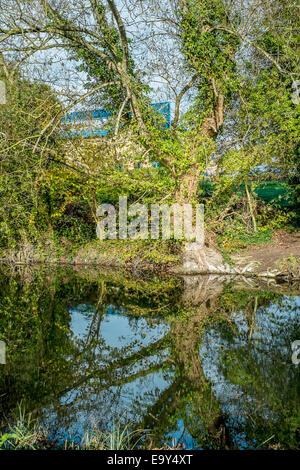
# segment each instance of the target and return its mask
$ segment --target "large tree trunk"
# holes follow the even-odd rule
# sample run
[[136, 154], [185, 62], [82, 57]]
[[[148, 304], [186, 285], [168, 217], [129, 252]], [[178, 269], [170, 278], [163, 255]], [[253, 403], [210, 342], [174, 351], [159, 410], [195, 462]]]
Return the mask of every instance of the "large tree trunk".
[[187, 203], [191, 203], [195, 199], [197, 192], [200, 174], [200, 170], [199, 165], [195, 164], [190, 167], [186, 173], [181, 176], [178, 187], [175, 197], [177, 203], [182, 204]]
[[[190, 166], [186, 172], [180, 178], [179, 186], [176, 192], [176, 202], [181, 204], [187, 202], [193, 202], [196, 197], [201, 170], [198, 164], [194, 161]], [[212, 80], [212, 85], [215, 95], [215, 105], [213, 111], [205, 118], [199, 131], [199, 133], [208, 138], [215, 139], [224, 120], [224, 98], [222, 94], [217, 92], [215, 82], [216, 81]]]

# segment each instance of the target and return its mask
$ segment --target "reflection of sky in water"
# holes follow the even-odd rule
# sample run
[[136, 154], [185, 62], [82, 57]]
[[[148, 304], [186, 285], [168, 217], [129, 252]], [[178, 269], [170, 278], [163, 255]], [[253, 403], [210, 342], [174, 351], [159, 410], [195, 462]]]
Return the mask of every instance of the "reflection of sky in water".
[[[250, 324], [243, 310], [232, 313], [233, 325], [235, 329], [231, 336], [226, 335], [219, 325], [207, 329], [204, 334], [200, 355], [205, 376], [211, 382], [213, 392], [227, 418], [227, 424], [237, 446], [242, 449], [258, 445], [255, 441], [249, 443], [240, 428], [245, 422], [250, 409], [256, 406], [255, 397], [245, 394], [241, 387], [226, 378], [222, 361], [225, 352], [230, 355], [242, 350], [243, 361], [263, 361], [265, 369], [260, 373], [264, 381], [272, 380], [272, 373], [268, 376], [274, 353], [285, 359], [287, 363], [291, 363], [290, 330], [298, 321], [300, 306], [300, 297], [282, 297], [267, 307], [259, 307], [256, 312], [250, 351], [248, 347]], [[95, 394], [90, 394], [83, 404], [78, 390], [73, 390], [64, 396], [61, 403], [62, 407], [71, 408], [74, 419], [71, 431], [81, 434], [95, 423], [102, 429], [109, 429], [114, 421], [126, 424], [131, 421], [138, 423], [171, 384], [174, 379], [174, 374], [169, 363], [164, 371], [159, 366], [169, 357], [167, 348], [147, 357], [138, 359], [125, 370], [125, 378], [129, 377], [128, 383], [113, 385]], [[148, 322], [144, 317], [128, 315], [126, 308], [107, 305], [104, 309], [100, 329], [100, 337], [102, 341], [99, 345], [103, 359], [103, 365], [107, 365], [118, 356], [118, 351], [126, 356], [152, 344], [165, 336], [169, 330], [169, 325], [161, 319], [153, 318]], [[95, 311], [95, 306], [90, 304], [81, 304], [69, 311], [72, 315], [70, 329], [75, 338], [84, 341], [88, 333]], [[197, 444], [184, 425], [184, 420], [179, 419], [172, 426], [172, 430], [165, 438], [170, 444], [174, 441], [183, 443], [187, 449], [196, 448]], [[263, 410], [266, 417], [272, 420], [272, 414], [267, 407]], [[145, 376], [138, 376], [139, 372], [146, 371], [150, 371]], [[157, 365], [157, 371], [150, 370]], [[113, 350], [115, 354], [111, 360]]]
[[[111, 348], [121, 348], [132, 345], [130, 349], [132, 352], [148, 345], [162, 338], [169, 331], [169, 326], [161, 321], [157, 324], [153, 326], [153, 321], [150, 326], [145, 318], [126, 315], [126, 309], [119, 307], [109, 306], [104, 307], [104, 315], [101, 322], [100, 331], [101, 338], [105, 340], [105, 344]], [[84, 338], [89, 329], [91, 316], [95, 313], [95, 306], [82, 304], [71, 310], [72, 317], [70, 329], [76, 338]], [[133, 343], [138, 340], [138, 345], [134, 347]]]
[[[250, 344], [249, 339], [251, 324], [247, 319], [244, 311], [235, 312], [232, 317], [236, 331], [231, 339], [226, 338], [221, 329], [212, 327], [205, 332], [200, 353], [204, 372], [206, 377], [211, 383], [216, 397], [228, 419], [228, 425], [233, 428], [245, 422], [250, 410], [256, 408], [255, 398], [248, 395], [237, 385], [227, 380], [223, 373], [226, 368], [221, 362], [226, 353], [231, 354], [236, 350], [244, 351], [245, 360], [251, 358], [251, 361], [263, 364], [263, 369], [259, 371], [266, 382], [272, 380], [272, 376], [267, 376], [277, 359], [279, 366], [286, 365], [285, 370], [288, 376], [289, 371], [292, 367], [291, 360], [291, 342], [290, 331], [299, 324], [300, 304], [300, 297], [287, 297], [281, 297], [275, 302], [267, 307], [258, 308], [254, 317], [252, 337]], [[235, 441], [239, 448], [252, 447], [246, 442], [244, 433], [236, 432]], [[264, 416], [270, 420], [274, 418], [267, 406], [263, 410]]]
[[[96, 423], [100, 425], [102, 429], [109, 429], [113, 421], [127, 423], [134, 420], [141, 419], [151, 405], [157, 401], [160, 395], [172, 382], [173, 374], [169, 371], [159, 371], [151, 372], [142, 377], [138, 377], [120, 386], [111, 386], [96, 395], [89, 395], [88, 403], [84, 404], [80, 403], [82, 408], [76, 410], [76, 421], [70, 431], [81, 434], [92, 425]], [[105, 345], [100, 345], [107, 366], [109, 362], [109, 356], [112, 350], [120, 349], [123, 354], [124, 351], [129, 355], [163, 338], [169, 332], [169, 325], [152, 317], [149, 325], [145, 318], [126, 315], [126, 310], [121, 307], [115, 307], [110, 305], [105, 307], [100, 329], [100, 339], [105, 340]], [[92, 305], [82, 304], [69, 311], [72, 315], [70, 328], [73, 335], [78, 339], [84, 340], [89, 330], [92, 317], [96, 308]], [[168, 358], [168, 349], [159, 351], [157, 355], [142, 357], [130, 366], [128, 375], [132, 376], [162, 363]], [[77, 399], [78, 391], [75, 389], [66, 394], [62, 400], [62, 405], [66, 407]]]
[[[114, 386], [110, 387], [95, 396], [89, 395], [89, 402], [86, 408], [76, 410], [76, 421], [69, 430], [81, 435], [95, 424], [101, 429], [105, 430], [110, 429], [113, 423], [117, 424], [121, 422], [123, 426], [133, 421], [138, 422], [147, 412], [147, 408], [157, 401], [161, 393], [171, 384], [172, 378], [172, 374], [166, 374], [162, 371], [159, 371], [136, 379], [132, 382], [121, 386], [122, 387]], [[69, 393], [64, 397], [63, 402], [66, 406], [76, 398], [76, 390]]]
[[197, 443], [185, 427], [184, 420], [180, 419], [179, 419], [176, 424], [176, 429], [173, 429], [171, 433], [170, 433], [165, 437], [168, 439], [168, 443], [171, 445], [179, 443], [184, 443], [184, 447], [187, 449], [192, 449], [196, 448], [198, 449], [199, 447]]

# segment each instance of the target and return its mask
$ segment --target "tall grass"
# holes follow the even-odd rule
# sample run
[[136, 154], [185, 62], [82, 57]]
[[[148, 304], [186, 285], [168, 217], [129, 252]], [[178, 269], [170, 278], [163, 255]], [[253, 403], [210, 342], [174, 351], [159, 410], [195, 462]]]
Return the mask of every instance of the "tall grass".
[[131, 430], [131, 423], [122, 426], [121, 421], [113, 422], [111, 431], [101, 431], [95, 426], [92, 431], [85, 433], [81, 443], [76, 443], [67, 439], [64, 444], [58, 439], [50, 437], [47, 430], [39, 424], [37, 420], [33, 419], [32, 414], [26, 414], [22, 405], [18, 405], [18, 411], [13, 424], [6, 424], [4, 433], [0, 434], [0, 450], [15, 450], [28, 449], [26, 450], [57, 449], [62, 448], [66, 450], [131, 450], [136, 448], [146, 436], [146, 430]]
[[92, 432], [85, 433], [82, 444], [83, 448], [87, 449], [96, 450], [131, 450], [137, 448], [138, 445], [145, 436], [145, 430], [138, 430], [130, 431], [130, 424], [125, 425], [125, 427], [122, 427], [120, 421], [116, 423], [114, 421], [111, 431], [107, 432], [100, 431], [95, 427]]
[[33, 450], [41, 446], [47, 439], [47, 434], [45, 430], [41, 428], [37, 421], [33, 419], [32, 414], [26, 414], [24, 409], [20, 403], [18, 406], [18, 413], [14, 425], [8, 424], [6, 432], [0, 435], [0, 450], [8, 450], [29, 449]]

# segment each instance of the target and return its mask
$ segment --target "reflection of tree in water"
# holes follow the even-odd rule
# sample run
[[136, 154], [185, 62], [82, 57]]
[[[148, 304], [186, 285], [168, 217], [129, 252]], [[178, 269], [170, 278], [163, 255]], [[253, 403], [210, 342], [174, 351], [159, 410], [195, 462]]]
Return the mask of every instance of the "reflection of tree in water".
[[[155, 280], [148, 287], [151, 293], [151, 299], [145, 289], [149, 283], [130, 280], [120, 287], [118, 282], [105, 282], [97, 280], [84, 280], [69, 272], [69, 279], [64, 270], [53, 275], [46, 270], [30, 272], [23, 276], [2, 277], [0, 305], [2, 317], [1, 328], [1, 336], [7, 343], [9, 360], [1, 379], [1, 393], [0, 403], [2, 415], [7, 415], [22, 398], [29, 410], [51, 406], [52, 410], [56, 410], [63, 424], [70, 424], [78, 411], [85, 409], [92, 411], [93, 405], [103, 398], [101, 392], [114, 388], [114, 397], [109, 392], [106, 407], [110, 410], [120, 391], [121, 386], [166, 368], [167, 356], [161, 353], [167, 348], [168, 337], [160, 338], [146, 346], [137, 348], [136, 342], [121, 349], [117, 348], [105, 349], [100, 335], [104, 306], [114, 303], [120, 307], [125, 304], [137, 319], [140, 312], [139, 303], [149, 312], [152, 304], [156, 316], [173, 286], [172, 280], [165, 283]], [[74, 338], [69, 329], [71, 321], [71, 308], [87, 299], [97, 307], [89, 312], [87, 333], [81, 338]], [[162, 295], [157, 291], [160, 284]], [[149, 322], [154, 322], [150, 315]], [[69, 400], [61, 400], [67, 396]]]
[[297, 446], [299, 419], [299, 373], [291, 360], [291, 342], [299, 336], [300, 297], [276, 296], [268, 294], [249, 297], [244, 293], [240, 293], [240, 302], [244, 299], [244, 305], [231, 316], [232, 321], [216, 325], [206, 330], [201, 351], [202, 362], [207, 376], [213, 384], [214, 392], [223, 409], [230, 415], [229, 421], [236, 442], [245, 440], [244, 436], [253, 441], [263, 442], [267, 438], [272, 437], [273, 442], [289, 448]]
[[[48, 409], [48, 418], [67, 429], [76, 423], [80, 431], [94, 421], [105, 430], [110, 426], [113, 419], [134, 420], [135, 426], [150, 429], [155, 443], [159, 445], [171, 436], [183, 436], [183, 440], [199, 447], [232, 447], [232, 425], [228, 420], [223, 401], [206, 369], [207, 362], [201, 360], [198, 350], [204, 337], [204, 344], [210, 341], [207, 331], [214, 337], [223, 338], [228, 346], [226, 373], [234, 385], [236, 376], [251, 356], [256, 337], [255, 317], [264, 303], [268, 306], [275, 296], [269, 293], [259, 294], [254, 304], [256, 315], [251, 312], [252, 293], [244, 293], [245, 301], [241, 303], [241, 293], [234, 294], [221, 283], [204, 278], [187, 277], [184, 282], [171, 278], [136, 279], [123, 276], [102, 276], [97, 272], [77, 275], [70, 270], [59, 270], [54, 273], [42, 269], [19, 276], [1, 276], [0, 312], [3, 317], [0, 333], [0, 339], [5, 339], [8, 345], [8, 364], [0, 381], [0, 407], [2, 414], [8, 414], [21, 399], [25, 399], [28, 410]], [[242, 310], [248, 330], [247, 342], [240, 351], [233, 345], [238, 331], [231, 322], [232, 312]], [[116, 335], [114, 344], [109, 344], [109, 337], [103, 333], [106, 327], [112, 324], [116, 331], [107, 330], [113, 336], [121, 329], [122, 321], [126, 323], [125, 334], [120, 338]], [[74, 335], [70, 329], [74, 312], [80, 313], [79, 318], [84, 324], [80, 335]], [[262, 385], [268, 376], [249, 369], [249, 377]], [[270, 369], [270, 377], [274, 377], [277, 388], [284, 381], [277, 369]], [[208, 349], [212, 366], [218, 355], [214, 349]], [[210, 322], [220, 325], [215, 330], [207, 326]], [[294, 330], [291, 326], [290, 331], [285, 331], [287, 341]], [[248, 384], [242, 381], [237, 387], [244, 388]], [[278, 396], [279, 401], [285, 399], [285, 394]], [[287, 385], [286, 395], [291, 389]]]
[[152, 407], [144, 421], [149, 427], [154, 428], [154, 433], [162, 442], [166, 435], [174, 435], [179, 424], [179, 432], [175, 433], [180, 437], [190, 436], [189, 440], [190, 444], [200, 447], [216, 447], [229, 448], [231, 444], [230, 436], [226, 427], [222, 411], [212, 392], [211, 387], [205, 376], [199, 354], [199, 347], [203, 333], [205, 323], [214, 312], [218, 305], [218, 300], [222, 292], [222, 283], [211, 283], [209, 278], [186, 277], [182, 298], [181, 313], [172, 318], [170, 331], [171, 337], [170, 355], [175, 365], [174, 381], [161, 397], [159, 401]]

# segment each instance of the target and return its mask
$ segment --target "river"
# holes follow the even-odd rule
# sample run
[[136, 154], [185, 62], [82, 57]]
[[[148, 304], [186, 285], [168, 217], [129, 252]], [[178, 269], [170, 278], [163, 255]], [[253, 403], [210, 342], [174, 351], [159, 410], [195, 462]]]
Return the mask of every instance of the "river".
[[95, 427], [106, 431], [117, 425], [143, 430], [145, 440], [155, 447], [173, 445], [191, 449], [241, 449], [270, 448], [295, 449], [299, 444], [299, 367], [292, 358], [292, 343], [300, 339], [300, 285], [279, 285], [247, 279], [211, 276], [170, 277], [97, 270], [93, 268], [51, 267], [42, 266], [9, 268], [3, 265], [0, 269], [0, 339], [5, 347], [5, 357], [0, 364], [0, 415], [3, 423], [15, 415], [20, 405], [47, 426], [52, 436], [80, 442], [84, 434]]

